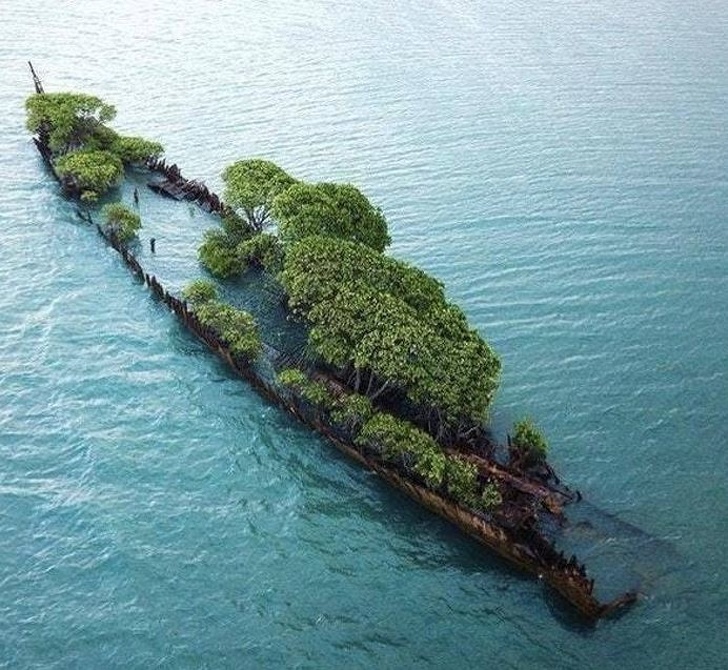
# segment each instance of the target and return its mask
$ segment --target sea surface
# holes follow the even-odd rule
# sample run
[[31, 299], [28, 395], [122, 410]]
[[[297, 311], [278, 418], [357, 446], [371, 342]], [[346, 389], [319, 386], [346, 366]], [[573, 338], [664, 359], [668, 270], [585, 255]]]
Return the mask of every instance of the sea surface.
[[[4, 0], [0, 13], [0, 668], [720, 668], [728, 666], [725, 632], [728, 606], [728, 12], [723, 1], [625, 0], [525, 0], [223, 2]], [[186, 333], [85, 224], [45, 170], [24, 127], [24, 98], [32, 91], [27, 59], [32, 59], [47, 89], [95, 93], [118, 107], [117, 129], [159, 140], [185, 173], [221, 190], [221, 169], [238, 158], [267, 156], [301, 179], [354, 182], [384, 210], [393, 240], [391, 253], [435, 274], [503, 359], [503, 379], [491, 419], [501, 437], [516, 418], [529, 414], [548, 434], [554, 468], [595, 506], [664, 543], [670, 562], [651, 556], [656, 568], [638, 605], [621, 617], [585, 627], [538, 581], [522, 576], [343, 457], [284, 413], [268, 405]], [[200, 273], [193, 254], [209, 220], [193, 207], [171, 205], [142, 190], [142, 261], [176, 268], [171, 288]], [[145, 250], [152, 230], [157, 238], [157, 262]]]

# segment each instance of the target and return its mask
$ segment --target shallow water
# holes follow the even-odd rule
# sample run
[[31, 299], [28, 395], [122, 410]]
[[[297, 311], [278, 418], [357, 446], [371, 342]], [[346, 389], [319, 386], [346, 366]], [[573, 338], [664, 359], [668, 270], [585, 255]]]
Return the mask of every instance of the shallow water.
[[[701, 0], [689, 10], [673, 2], [420, 3], [186, 3], [182, 12], [165, 3], [17, 2], [0, 9], [0, 124], [1, 311], [0, 368], [0, 661], [3, 667], [455, 667], [720, 667], [726, 662], [722, 632], [727, 611], [725, 542], [728, 506], [725, 405], [728, 394], [728, 249], [725, 109], [728, 102], [728, 18], [721, 3]], [[436, 274], [502, 356], [505, 373], [492, 418], [498, 432], [527, 412], [547, 431], [558, 471], [600, 508], [670, 544], [678, 560], [656, 571], [639, 606], [619, 619], [584, 629], [543, 587], [484, 555], [478, 547], [336, 454], [329, 446], [257, 397], [180, 328], [60, 196], [23, 129], [23, 101], [31, 87], [25, 59], [32, 58], [49, 90], [83, 89], [117, 104], [119, 129], [159, 139], [185, 172], [219, 189], [221, 168], [238, 157], [268, 156], [302, 179], [353, 181], [382, 207], [390, 222], [392, 252]], [[169, 205], [143, 193], [145, 236], [155, 229], [160, 257], [176, 266], [180, 283], [194, 270], [195, 235], [209, 223], [198, 211]]]

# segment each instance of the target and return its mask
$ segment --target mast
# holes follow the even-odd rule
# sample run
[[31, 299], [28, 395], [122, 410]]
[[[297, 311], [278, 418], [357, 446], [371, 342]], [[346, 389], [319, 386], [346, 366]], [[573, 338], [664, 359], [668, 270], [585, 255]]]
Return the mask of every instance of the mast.
[[31, 61], [28, 61], [28, 63], [34, 82], [36, 93], [40, 94], [44, 93], [43, 85], [34, 68]]

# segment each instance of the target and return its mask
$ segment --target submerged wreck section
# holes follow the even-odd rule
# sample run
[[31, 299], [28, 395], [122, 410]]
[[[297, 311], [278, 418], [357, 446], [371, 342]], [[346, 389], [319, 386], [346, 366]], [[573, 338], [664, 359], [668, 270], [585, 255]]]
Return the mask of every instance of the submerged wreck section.
[[[627, 592], [608, 602], [600, 602], [594, 595], [594, 580], [589, 577], [585, 567], [573, 556], [568, 559], [544, 536], [522, 521], [526, 505], [487, 514], [477, 513], [464, 507], [446, 496], [432, 490], [406, 472], [381, 458], [382, 449], [375, 446], [365, 448], [357, 447], [350, 431], [335, 422], [302, 394], [286, 389], [277, 381], [279, 373], [287, 368], [290, 359], [283, 353], [264, 345], [262, 356], [254, 362], [233, 353], [224, 337], [218, 332], [202, 323], [186, 301], [169, 293], [155, 276], [146, 273], [136, 257], [114, 237], [97, 227], [98, 231], [121, 256], [126, 264], [177, 317], [181, 323], [265, 397], [288, 411], [332, 442], [341, 452], [378, 474], [384, 480], [430, 510], [453, 523], [469, 535], [505, 559], [550, 584], [585, 616], [591, 619], [603, 617], [636, 600], [636, 592]], [[545, 505], [559, 515], [571, 498], [562, 492], [552, 489], [540, 482], [531, 481], [502, 467], [471, 455], [482, 470], [497, 478], [503, 488], [528, 498], [528, 517], [533, 505]]]
[[[510, 563], [546, 582], [590, 621], [603, 617], [636, 601], [636, 589], [626, 589], [605, 599], [598, 597], [598, 585], [575, 555], [568, 557], [558, 548], [559, 533], [569, 526], [568, 508], [578, 504], [581, 496], [562, 484], [542, 459], [525, 467], [522, 460], [507, 457], [514, 450], [494, 443], [485, 429], [462, 422], [443, 422], [442, 417], [418, 413], [417, 403], [425, 393], [408, 395], [400, 389], [393, 392], [370, 370], [322, 363], [270, 346], [255, 319], [245, 312], [218, 300], [215, 284], [205, 281], [194, 282], [180, 295], [172, 295], [156, 276], [146, 271], [118, 229], [108, 224], [95, 226], [105, 241], [119, 253], [126, 264], [189, 330], [259, 392], [328, 439], [338, 449], [417, 502], [452, 523]], [[197, 203], [205, 212], [220, 215], [229, 237], [231, 228], [244, 233], [236, 241], [236, 262], [241, 259], [256, 272], [282, 271], [289, 301], [297, 304], [302, 313], [316, 317], [319, 294], [301, 283], [291, 258], [305, 265], [312, 261], [305, 248], [283, 251], [279, 242], [262, 232], [267, 208], [250, 209], [244, 227], [237, 211], [199, 181], [184, 179], [178, 166], [165, 164], [153, 142], [138, 146], [132, 162], [159, 175], [148, 186], [162, 196]], [[325, 209], [331, 202], [355, 202], [357, 220], [366, 215], [374, 232], [365, 240], [348, 240], [330, 248], [340, 257], [353, 250], [367, 258], [373, 273], [387, 273], [419, 287], [433, 281], [377, 255], [390, 241], [378, 210], [369, 209], [353, 191], [322, 184], [312, 189], [259, 161], [253, 168], [266, 171], [281, 186], [279, 193], [294, 188], [296, 198], [316, 203], [317, 216], [327, 218]], [[63, 152], [54, 147], [48, 119], [33, 126], [35, 144], [46, 163], [71, 196], [84, 197], [77, 178], [68, 179], [56, 169]], [[309, 222], [297, 213], [281, 231], [296, 245]], [[438, 304], [437, 309], [445, 312], [441, 327], [457, 333], [463, 327], [457, 314]], [[290, 194], [275, 203], [278, 212], [290, 212], [293, 200]], [[490, 353], [475, 338], [471, 344], [488, 365]], [[213, 256], [218, 268], [230, 269], [230, 256]], [[225, 171], [232, 181], [252, 166], [236, 164], [238, 170]], [[31, 64], [37, 96], [47, 95]], [[319, 242], [314, 255], [331, 253], [326, 241]], [[99, 117], [90, 122], [95, 137], [106, 132], [99, 130]], [[327, 282], [323, 274], [316, 281], [316, 291]], [[84, 218], [93, 224], [92, 215], [85, 209]], [[362, 243], [370, 248], [363, 251], [355, 245]], [[94, 110], [103, 109], [94, 98]], [[343, 232], [352, 237], [358, 230]], [[340, 225], [334, 216], [332, 226]]]

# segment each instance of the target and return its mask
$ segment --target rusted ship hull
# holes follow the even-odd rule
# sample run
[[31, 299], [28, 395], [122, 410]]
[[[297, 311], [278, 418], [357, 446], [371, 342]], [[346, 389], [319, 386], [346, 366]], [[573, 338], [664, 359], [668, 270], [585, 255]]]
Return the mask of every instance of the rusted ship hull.
[[[636, 592], [628, 591], [604, 603], [594, 596], [594, 581], [588, 578], [585, 568], [573, 558], [568, 561], [556, 552], [547, 540], [536, 533], [506, 527], [493, 516], [476, 513], [459, 505], [452, 499], [428, 488], [377, 456], [357, 447], [306, 402], [290, 391], [281, 389], [258, 372], [255, 366], [233, 356], [223, 341], [211, 330], [202, 326], [184, 302], [169, 293], [155, 277], [147, 274], [137, 259], [126, 247], [97, 227], [98, 231], [112, 247], [118, 251], [129, 268], [144, 281], [153, 293], [167, 305], [185, 327], [230, 365], [233, 370], [248, 381], [261, 395], [284, 408], [335, 445], [341, 452], [377, 474], [385, 481], [434, 513], [454, 524], [464, 532], [512, 564], [544, 581], [559, 593], [587, 619], [596, 620], [632, 603], [638, 598]], [[164, 181], [153, 185], [153, 190], [161, 195], [195, 202], [206, 211], [221, 214], [227, 211], [224, 202], [200, 182], [183, 178], [178, 167], [154, 159], [146, 167], [164, 176]], [[543, 483], [522, 479], [506, 471], [499, 463], [480, 461], [480, 466], [502, 478], [517, 480], [510, 483], [524, 490], [543, 488]], [[43, 132], [33, 140], [40, 154], [55, 176], [64, 185], [53, 167], [53, 156]], [[549, 495], [545, 494], [538, 499], [544, 505], [554, 504]], [[42, 85], [33, 71], [37, 93], [43, 92]], [[269, 348], [270, 360], [275, 358], [274, 351]], [[84, 217], [92, 221], [87, 212]]]

